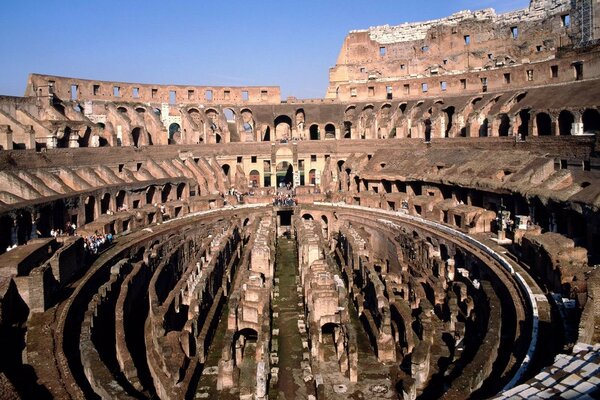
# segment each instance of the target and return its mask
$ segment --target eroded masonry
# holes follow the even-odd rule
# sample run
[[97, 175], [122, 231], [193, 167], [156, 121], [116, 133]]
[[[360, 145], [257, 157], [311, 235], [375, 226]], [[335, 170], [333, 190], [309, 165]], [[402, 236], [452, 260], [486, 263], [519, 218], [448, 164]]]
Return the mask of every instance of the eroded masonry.
[[0, 398], [320, 399], [515, 398], [597, 398], [600, 381], [600, 51], [600, 6], [596, 1], [532, 0], [529, 8], [499, 15], [492, 10], [466, 11], [439, 20], [351, 31], [345, 39], [324, 99], [281, 99], [278, 87], [175, 86], [100, 81], [30, 74], [24, 97], [0, 97]]

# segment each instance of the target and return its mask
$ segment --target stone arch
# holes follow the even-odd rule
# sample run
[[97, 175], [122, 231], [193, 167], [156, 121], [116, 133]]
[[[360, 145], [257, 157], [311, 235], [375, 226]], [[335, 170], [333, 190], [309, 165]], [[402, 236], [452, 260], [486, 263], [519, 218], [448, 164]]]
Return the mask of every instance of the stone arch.
[[564, 110], [560, 112], [558, 120], [559, 132], [560, 135], [571, 135], [573, 126], [575, 119], [574, 114], [567, 110]]
[[336, 137], [336, 129], [334, 124], [332, 123], [327, 123], [325, 126], [325, 139], [335, 139]]
[[530, 113], [530, 109], [523, 109], [518, 112], [518, 117], [520, 121], [520, 123], [518, 129], [518, 134], [523, 138], [529, 135], [529, 131]]
[[84, 217], [85, 224], [87, 224], [93, 222], [96, 218], [96, 200], [94, 196], [88, 196], [85, 200], [84, 204], [85, 206], [85, 213]]
[[280, 115], [275, 118], [274, 122], [275, 132], [275, 138], [278, 140], [287, 140], [291, 138], [292, 120], [288, 115]]
[[302, 215], [302, 219], [307, 220], [314, 220], [314, 217], [309, 213], [305, 213]]
[[586, 109], [582, 115], [583, 127], [584, 133], [599, 132], [600, 130], [600, 114], [597, 109]]
[[229, 178], [230, 176], [231, 168], [229, 164], [223, 164], [221, 167], [225, 176]]
[[344, 131], [343, 138], [346, 139], [351, 139], [352, 137], [352, 122], [348, 121], [345, 121], [343, 122], [344, 126]]
[[445, 116], [446, 126], [445, 125], [444, 137], [450, 137], [451, 132], [453, 125], [453, 120], [455, 112], [455, 107], [453, 106], [449, 106], [441, 110], [444, 112]]
[[294, 171], [293, 164], [287, 161], [282, 161], [277, 164], [276, 169], [276, 182], [278, 188], [282, 184], [284, 185], [293, 184], [293, 175]]
[[141, 132], [141, 128], [139, 127], [135, 127], [132, 131], [131, 135], [132, 135], [133, 146], [137, 148], [140, 144]]
[[488, 118], [484, 118], [480, 125], [479, 130], [479, 137], [486, 137], [488, 136], [489, 124]]
[[258, 170], [254, 169], [255, 170], [250, 171], [249, 176], [249, 183], [250, 187], [255, 188], [261, 187], [260, 186], [260, 174]]
[[111, 197], [110, 193], [106, 192], [102, 197], [100, 203], [100, 214], [107, 214], [110, 209]]
[[499, 123], [498, 132], [498, 136], [509, 136], [510, 130], [510, 117], [506, 114], [503, 113], [498, 116]]
[[145, 194], [146, 196], [146, 204], [153, 204], [155, 201], [155, 196], [156, 190], [155, 186], [152, 186], [148, 187]]
[[310, 137], [309, 135], [310, 140], [319, 140], [320, 138], [319, 126], [316, 124], [310, 125], [309, 132]]
[[179, 139], [181, 130], [181, 126], [177, 123], [172, 123], [169, 125], [168, 132], [168, 138], [169, 144], [173, 144]]
[[186, 193], [186, 189], [187, 185], [186, 184], [182, 182], [183, 183], [179, 183], [176, 190], [176, 199], [178, 200], [182, 200], [186, 198], [187, 197]]
[[309, 185], [316, 185], [316, 169], [311, 169], [308, 174], [309, 178], [308, 181]]
[[124, 207], [126, 203], [126, 193], [124, 190], [120, 190], [117, 194], [115, 198], [116, 202], [116, 209], [118, 210], [122, 210]]
[[552, 135], [552, 120], [549, 114], [544, 112], [540, 112], [536, 114], [536, 128], [538, 136], [548, 136]]
[[167, 183], [168, 184], [165, 184], [161, 191], [161, 201], [162, 203], [166, 203], [170, 199], [171, 189], [172, 189], [171, 184]]

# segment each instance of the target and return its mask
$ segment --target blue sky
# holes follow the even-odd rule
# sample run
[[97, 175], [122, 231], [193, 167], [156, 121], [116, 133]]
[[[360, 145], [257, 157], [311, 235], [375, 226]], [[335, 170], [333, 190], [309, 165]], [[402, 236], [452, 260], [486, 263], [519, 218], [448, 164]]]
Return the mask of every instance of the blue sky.
[[172, 0], [97, 0], [3, 0], [0, 9], [0, 95], [23, 95], [28, 73], [33, 72], [93, 79], [160, 84], [164, 83], [202, 85], [279, 85], [282, 90], [282, 97], [317, 98], [324, 96], [328, 81], [328, 69], [334, 65], [344, 38], [348, 31], [378, 25], [428, 20], [443, 17], [460, 10], [492, 7], [501, 12], [528, 7], [529, 0], [434, 0], [422, 1], [380, 0], [369, 2], [362, 0], [307, 0], [301, 1], [273, 0], [238, 1]]

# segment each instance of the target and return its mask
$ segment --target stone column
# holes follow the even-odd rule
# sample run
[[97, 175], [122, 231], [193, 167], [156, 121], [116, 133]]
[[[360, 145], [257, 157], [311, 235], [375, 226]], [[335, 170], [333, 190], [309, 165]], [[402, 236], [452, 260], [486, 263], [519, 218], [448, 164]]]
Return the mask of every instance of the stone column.
[[0, 149], [7, 150], [12, 150], [13, 148], [13, 136], [12, 131], [10, 125], [0, 125]]

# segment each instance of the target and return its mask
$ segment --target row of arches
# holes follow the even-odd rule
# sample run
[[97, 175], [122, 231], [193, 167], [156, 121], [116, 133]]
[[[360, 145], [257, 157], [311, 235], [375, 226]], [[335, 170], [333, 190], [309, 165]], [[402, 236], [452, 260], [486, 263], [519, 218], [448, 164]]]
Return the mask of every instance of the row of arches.
[[[99, 216], [131, 208], [135, 209], [141, 206], [139, 200], [131, 201], [130, 196], [125, 190], [119, 190], [115, 196], [108, 192], [99, 196], [93, 195], [87, 196], [84, 201], [84, 223], [87, 224], [97, 220]], [[189, 189], [187, 184], [183, 182], [176, 185], [168, 183], [161, 186], [150, 185], [145, 191], [144, 199], [146, 205], [152, 205], [158, 203], [166, 203], [170, 201], [179, 201], [187, 199], [189, 195]]]

